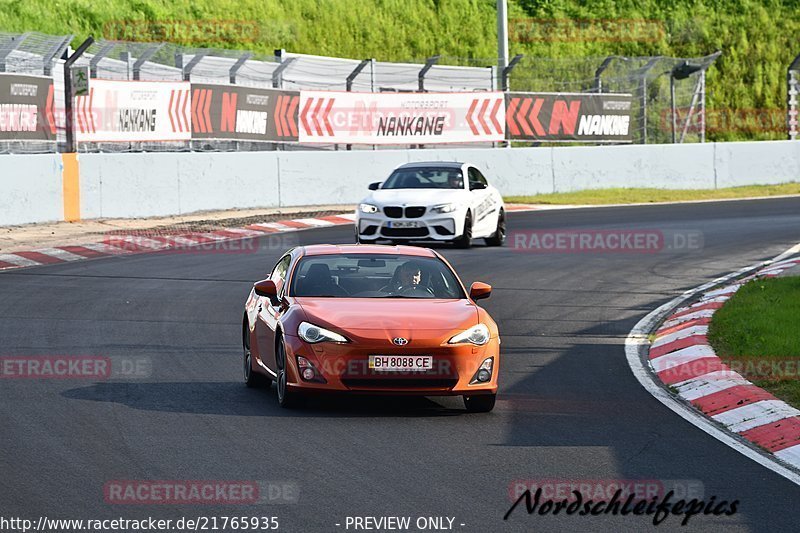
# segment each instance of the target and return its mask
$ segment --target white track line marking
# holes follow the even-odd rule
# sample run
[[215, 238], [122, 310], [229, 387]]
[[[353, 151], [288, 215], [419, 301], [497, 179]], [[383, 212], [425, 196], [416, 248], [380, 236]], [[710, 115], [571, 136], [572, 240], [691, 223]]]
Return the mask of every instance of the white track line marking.
[[67, 262], [81, 260], [86, 259], [79, 255], [72, 253], [68, 251], [56, 248], [46, 248], [34, 250], [35, 252], [44, 254], [61, 260]]
[[298, 219], [293, 219], [293, 221], [311, 226], [318, 227], [323, 227], [336, 225], [334, 223], [326, 220], [317, 219], [313, 218], [302, 218]]
[[708, 331], [708, 326], [704, 325], [694, 326], [659, 337], [652, 343], [651, 348], [656, 348], [672, 342], [696, 335], [706, 335]]
[[[771, 260], [750, 266], [684, 292], [679, 296], [657, 308], [644, 317], [636, 324], [627, 337], [625, 349], [627, 361], [635, 377], [650, 394], [668, 408], [696, 427], [756, 462], [800, 486], [800, 474], [772, 457], [758, 451], [729, 432], [720, 428], [703, 415], [677, 398], [662, 385], [647, 367], [645, 350], [649, 350], [648, 336], [662, 319], [671, 314], [673, 310], [697, 294], [721, 283], [735, 278], [750, 271], [782, 259], [800, 251], [800, 243]], [[784, 456], [800, 455], [800, 451], [783, 453]]]
[[713, 309], [704, 310], [698, 311], [684, 315], [674, 319], [668, 320], [663, 323], [662, 328], [668, 328], [689, 321], [696, 319], [703, 318], [710, 318], [714, 314], [715, 310]]
[[744, 385], [750, 385], [751, 383], [740, 375], [732, 371], [716, 371], [672, 385], [680, 396], [688, 401], [690, 401], [737, 386]]
[[703, 358], [712, 357], [716, 357], [714, 350], [708, 345], [701, 344], [687, 347], [649, 360], [650, 364], [655, 372], [660, 372]]

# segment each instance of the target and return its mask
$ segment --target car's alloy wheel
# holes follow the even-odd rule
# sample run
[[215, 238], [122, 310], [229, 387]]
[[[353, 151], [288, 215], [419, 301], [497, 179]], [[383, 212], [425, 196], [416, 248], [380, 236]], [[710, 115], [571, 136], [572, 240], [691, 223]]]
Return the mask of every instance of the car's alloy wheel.
[[503, 246], [506, 240], [506, 230], [505, 215], [503, 210], [501, 209], [498, 216], [498, 220], [495, 233], [491, 236], [485, 239], [487, 245], [492, 246]]
[[495, 405], [496, 398], [496, 394], [486, 394], [482, 395], [466, 396], [463, 397], [465, 408], [466, 406], [467, 411], [477, 413], [488, 412], [492, 411]]
[[465, 249], [471, 247], [472, 235], [472, 217], [469, 211], [465, 217], [464, 228], [462, 235], [454, 241], [456, 247]]
[[244, 382], [247, 387], [253, 388], [269, 386], [271, 383], [271, 379], [257, 372], [253, 372], [252, 365], [253, 363], [248, 330], [245, 327], [243, 338], [243, 347], [244, 351], [243, 364], [243, 372]]
[[277, 399], [280, 406], [286, 408], [290, 408], [298, 404], [298, 395], [290, 391], [287, 384], [287, 367], [285, 345], [281, 338], [277, 343], [276, 352], [276, 364], [278, 368], [278, 374], [276, 380]]

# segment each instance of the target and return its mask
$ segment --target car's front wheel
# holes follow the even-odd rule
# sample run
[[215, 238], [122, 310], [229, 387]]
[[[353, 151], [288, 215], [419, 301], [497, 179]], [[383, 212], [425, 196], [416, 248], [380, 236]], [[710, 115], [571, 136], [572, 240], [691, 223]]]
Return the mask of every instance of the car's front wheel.
[[465, 218], [464, 227], [462, 235], [458, 238], [454, 240], [454, 243], [457, 248], [465, 249], [471, 247], [472, 235], [472, 217], [470, 212], [468, 212]]
[[287, 363], [285, 345], [283, 339], [280, 339], [277, 344], [276, 351], [276, 364], [278, 368], [278, 372], [276, 380], [276, 385], [277, 397], [279, 405], [284, 408], [291, 408], [297, 406], [300, 402], [299, 394], [290, 390], [287, 383], [287, 369], [288, 365]]
[[483, 394], [485, 395], [463, 396], [465, 406], [467, 411], [476, 413], [483, 412], [488, 412], [492, 411], [495, 405], [496, 398], [496, 394]]
[[485, 241], [488, 246], [503, 246], [506, 240], [506, 226], [504, 210], [501, 209], [499, 213], [496, 227], [496, 231], [489, 237], [485, 238]]

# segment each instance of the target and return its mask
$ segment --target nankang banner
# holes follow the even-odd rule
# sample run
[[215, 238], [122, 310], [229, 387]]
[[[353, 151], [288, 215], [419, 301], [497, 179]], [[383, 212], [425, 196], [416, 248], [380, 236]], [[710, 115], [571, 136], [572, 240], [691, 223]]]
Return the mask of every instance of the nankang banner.
[[54, 89], [52, 79], [44, 77], [20, 75], [16, 74], [0, 74], [0, 140], [36, 140], [51, 141], [56, 139], [56, 124], [54, 114]]
[[575, 142], [628, 143], [632, 141], [631, 120], [631, 110], [632, 98], [630, 94], [544, 93], [509, 93], [506, 97], [507, 107], [505, 115], [507, 138], [513, 140], [552, 142]]
[[137, 142], [182, 141], [191, 139], [192, 125], [190, 83], [180, 82], [120, 81], [91, 79], [85, 94], [76, 96], [73, 111], [73, 122], [78, 142], [112, 142], [116, 141]]
[[192, 120], [192, 139], [229, 139], [258, 141], [289, 142], [298, 140], [298, 111], [300, 96], [299, 91], [285, 91], [228, 85], [192, 84], [191, 110]]
[[369, 93], [314, 91], [301, 91], [299, 105], [299, 142], [304, 143], [385, 144], [435, 144], [503, 141], [505, 135], [505, 108], [502, 92], [439, 93]]

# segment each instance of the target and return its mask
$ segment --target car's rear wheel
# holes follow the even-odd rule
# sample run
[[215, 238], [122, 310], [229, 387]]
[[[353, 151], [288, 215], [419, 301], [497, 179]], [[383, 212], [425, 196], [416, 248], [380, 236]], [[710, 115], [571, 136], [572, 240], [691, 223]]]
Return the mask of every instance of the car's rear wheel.
[[300, 397], [298, 393], [291, 391], [288, 385], [286, 352], [283, 339], [279, 339], [276, 348], [276, 363], [278, 370], [276, 381], [276, 385], [277, 397], [279, 405], [284, 408], [291, 408], [299, 405], [300, 401]]
[[464, 404], [467, 410], [467, 411], [476, 413], [481, 412], [488, 412], [492, 411], [495, 405], [496, 398], [496, 394], [487, 394], [483, 395], [463, 396]]
[[465, 218], [464, 227], [462, 235], [458, 238], [454, 240], [454, 243], [457, 248], [465, 249], [471, 247], [472, 235], [472, 216], [470, 212], [468, 212]]
[[246, 386], [251, 388], [268, 387], [271, 383], [272, 380], [268, 377], [260, 373], [253, 370], [253, 361], [250, 346], [250, 340], [249, 331], [245, 324], [243, 335], [243, 341], [244, 357], [243, 366], [244, 382]]
[[504, 210], [501, 209], [499, 214], [495, 233], [492, 236], [485, 238], [485, 241], [488, 246], [503, 246], [506, 240], [506, 227]]

